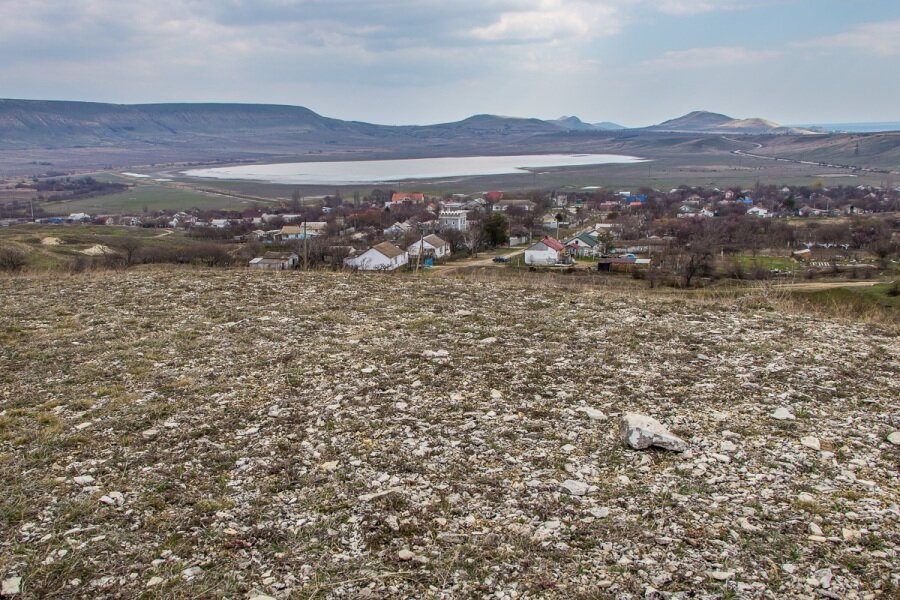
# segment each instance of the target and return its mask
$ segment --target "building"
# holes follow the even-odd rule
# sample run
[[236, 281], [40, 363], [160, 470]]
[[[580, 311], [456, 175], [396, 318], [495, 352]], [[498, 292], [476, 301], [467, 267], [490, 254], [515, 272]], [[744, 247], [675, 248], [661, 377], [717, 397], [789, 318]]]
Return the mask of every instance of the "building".
[[439, 220], [440, 228], [445, 229], [461, 231], [467, 231], [468, 229], [467, 213], [465, 211], [457, 210], [448, 210], [440, 213]]
[[393, 193], [389, 204], [395, 206], [403, 204], [421, 204], [425, 202], [425, 197], [423, 193], [401, 193]]
[[746, 213], [747, 215], [752, 216], [764, 218], [770, 217], [772, 216], [767, 209], [760, 207], [753, 207], [748, 209]]
[[361, 270], [380, 271], [391, 271], [401, 267], [407, 264], [409, 259], [408, 253], [389, 242], [383, 242], [371, 247], [361, 254], [344, 260], [344, 266]]
[[491, 209], [495, 212], [506, 212], [508, 208], [520, 208], [527, 212], [533, 211], [536, 205], [533, 201], [526, 199], [509, 199], [507, 200], [501, 200], [495, 203]]
[[294, 267], [299, 263], [299, 258], [297, 254], [289, 252], [267, 252], [261, 257], [256, 257], [249, 262], [249, 267], [260, 269], [283, 270], [289, 269]]
[[408, 246], [407, 251], [411, 259], [417, 257], [421, 249], [424, 258], [429, 258], [440, 259], [450, 255], [451, 251], [450, 244], [436, 235], [432, 234], [424, 237]]
[[584, 232], [568, 239], [563, 242], [567, 249], [574, 255], [580, 257], [588, 257], [595, 256], [600, 246], [598, 238], [588, 233]]
[[278, 241], [289, 241], [311, 239], [320, 235], [324, 234], [328, 222], [307, 222], [296, 225], [285, 225], [279, 232], [276, 237]]
[[525, 251], [525, 265], [554, 265], [565, 261], [565, 246], [556, 239], [546, 235], [542, 240], [528, 247]]

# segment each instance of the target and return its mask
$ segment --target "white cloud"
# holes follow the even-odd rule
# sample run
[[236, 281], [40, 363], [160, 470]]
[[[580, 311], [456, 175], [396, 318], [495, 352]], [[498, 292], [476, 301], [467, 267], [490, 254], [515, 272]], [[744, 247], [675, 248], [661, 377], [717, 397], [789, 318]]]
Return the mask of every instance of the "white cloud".
[[710, 47], [668, 51], [658, 58], [643, 62], [644, 66], [655, 68], [678, 69], [690, 69], [724, 67], [759, 63], [776, 58], [781, 54], [774, 50], [754, 50], [741, 47]]
[[648, 4], [663, 13], [678, 16], [685, 16], [717, 11], [723, 11], [740, 10], [772, 3], [776, 0], [648, 0]]
[[803, 42], [798, 42], [793, 46], [804, 48], [819, 48], [827, 50], [854, 50], [879, 56], [893, 56], [900, 55], [900, 20], [871, 23], [859, 25], [848, 31]]
[[490, 24], [473, 28], [470, 33], [475, 38], [490, 41], [511, 41], [515, 42], [565, 40], [597, 37], [615, 34], [620, 30], [621, 22], [617, 7], [610, 3], [570, 0], [542, 0], [535, 3], [525, 3], [516, 9], [502, 12], [495, 21]]

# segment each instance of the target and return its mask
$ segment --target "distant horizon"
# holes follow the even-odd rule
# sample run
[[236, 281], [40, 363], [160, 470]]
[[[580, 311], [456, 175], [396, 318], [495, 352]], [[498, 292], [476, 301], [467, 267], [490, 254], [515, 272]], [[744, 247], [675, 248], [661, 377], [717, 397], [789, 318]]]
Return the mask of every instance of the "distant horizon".
[[785, 127], [850, 127], [857, 126], [861, 127], [885, 125], [900, 127], [900, 116], [895, 120], [853, 120], [828, 122], [816, 121], [807, 121], [800, 123], [785, 123], [771, 118], [767, 115], [734, 115], [723, 111], [711, 109], [694, 109], [681, 114], [670, 116], [660, 121], [639, 125], [629, 125], [613, 118], [607, 118], [595, 120], [586, 118], [580, 115], [563, 114], [553, 117], [476, 112], [452, 121], [418, 122], [417, 123], [403, 122], [390, 123], [369, 121], [353, 117], [348, 118], [336, 116], [304, 104], [295, 104], [276, 102], [256, 102], [204, 100], [190, 101], [113, 102], [100, 100], [65, 99], [47, 98], [22, 98], [2, 97], [0, 101], [29, 102], [49, 102], [95, 104], [118, 106], [179, 105], [224, 105], [247, 106], [277, 106], [307, 109], [323, 117], [348, 121], [363, 122], [375, 125], [400, 126], [426, 126], [457, 122], [479, 116], [489, 116], [503, 118], [550, 121], [574, 117], [587, 124], [608, 123], [619, 125], [627, 129], [640, 129], [654, 126], [666, 121], [682, 117], [695, 112], [722, 114], [735, 119], [745, 119], [758, 118], [771, 120]]

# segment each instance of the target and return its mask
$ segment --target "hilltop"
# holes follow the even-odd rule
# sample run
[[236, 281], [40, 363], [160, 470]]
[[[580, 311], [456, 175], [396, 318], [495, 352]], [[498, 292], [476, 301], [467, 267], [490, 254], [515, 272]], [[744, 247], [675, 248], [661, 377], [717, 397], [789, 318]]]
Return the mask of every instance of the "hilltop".
[[[878, 327], [787, 312], [763, 292], [734, 302], [539, 284], [402, 277], [173, 268], [102, 272], [51, 279], [41, 274], [0, 279], [5, 298], [0, 320], [0, 578], [20, 586], [24, 597], [254, 597], [455, 597], [632, 598], [659, 597], [891, 597], [897, 593], [896, 561], [900, 535], [898, 449], [886, 440], [899, 398], [896, 337]], [[628, 450], [618, 437], [618, 417], [627, 410], [654, 415], [689, 443], [686, 453]]]
[[775, 134], [810, 135], [816, 133], [812, 130], [782, 126], [772, 121], [759, 118], [737, 119], [723, 114], [705, 111], [693, 111], [683, 116], [646, 128], [647, 130], [676, 132], [719, 133], [746, 134], [746, 135]]

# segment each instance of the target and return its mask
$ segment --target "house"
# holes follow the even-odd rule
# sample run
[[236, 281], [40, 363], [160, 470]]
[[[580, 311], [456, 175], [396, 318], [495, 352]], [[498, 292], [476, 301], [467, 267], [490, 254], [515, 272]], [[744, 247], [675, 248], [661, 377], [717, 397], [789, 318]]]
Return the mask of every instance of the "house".
[[305, 222], [297, 225], [285, 225], [276, 236], [278, 241], [287, 241], [311, 239], [323, 234], [327, 226], [327, 222]]
[[795, 251], [791, 253], [792, 258], [800, 262], [810, 262], [812, 258], [812, 254], [811, 249], [808, 248]]
[[580, 257], [595, 256], [600, 246], [598, 239], [588, 233], [583, 232], [563, 242], [567, 249], [574, 255]]
[[66, 220], [73, 222], [85, 222], [91, 220], [91, 215], [84, 213], [71, 213]]
[[388, 271], [394, 270], [407, 264], [409, 258], [408, 253], [389, 242], [383, 242], [371, 247], [361, 254], [344, 260], [344, 266], [361, 270]]
[[440, 228], [445, 229], [461, 231], [467, 231], [468, 229], [467, 213], [465, 211], [455, 210], [448, 210], [440, 213], [439, 218]]
[[406, 234], [412, 230], [412, 225], [408, 222], [397, 222], [392, 225], [384, 230], [384, 235], [392, 238], [400, 237]]
[[565, 246], [553, 237], [545, 236], [542, 240], [528, 247], [525, 251], [525, 265], [554, 265], [565, 261]]
[[526, 199], [509, 199], [507, 200], [501, 200], [494, 204], [492, 210], [495, 212], [506, 212], [509, 207], [517, 207], [522, 209], [526, 212], [532, 211], [536, 206], [533, 201]]
[[431, 258], [440, 259], [450, 255], [451, 250], [450, 244], [436, 235], [432, 234], [427, 236], [422, 237], [419, 241], [414, 242], [408, 246], [407, 251], [410, 257], [418, 257], [420, 249], [424, 258]]
[[421, 204], [425, 202], [425, 198], [423, 193], [393, 193], [389, 204], [394, 206], [404, 204]]
[[772, 216], [767, 209], [760, 207], [752, 207], [746, 211], [746, 215], [764, 218], [770, 217]]
[[484, 200], [488, 202], [497, 202], [503, 199], [503, 191], [491, 191], [484, 194]]
[[286, 270], [294, 267], [299, 263], [299, 258], [297, 254], [289, 252], [267, 252], [261, 257], [257, 257], [251, 260], [249, 264], [250, 268], [278, 270]]

